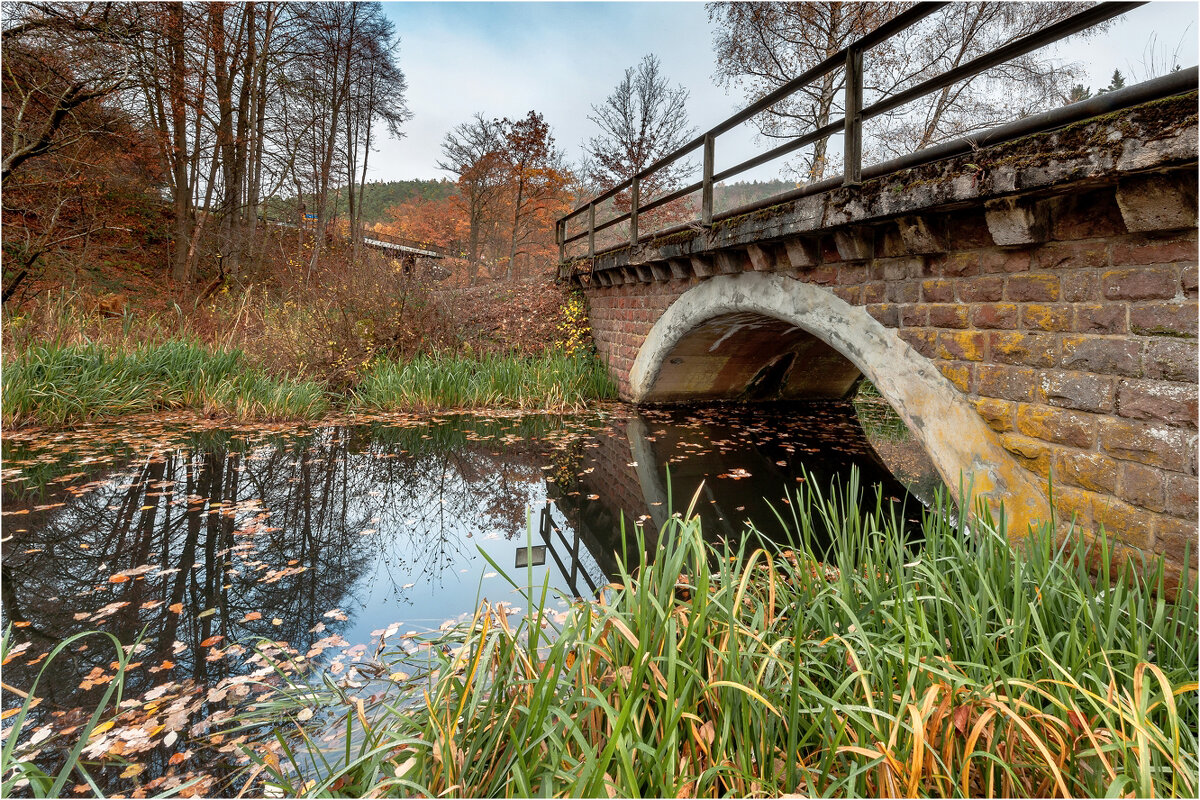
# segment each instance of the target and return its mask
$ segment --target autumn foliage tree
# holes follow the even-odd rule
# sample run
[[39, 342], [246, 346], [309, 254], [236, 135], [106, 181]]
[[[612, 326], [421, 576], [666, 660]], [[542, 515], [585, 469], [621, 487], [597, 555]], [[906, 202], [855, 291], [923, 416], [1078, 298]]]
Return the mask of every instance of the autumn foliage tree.
[[466, 253], [469, 282], [478, 280], [480, 265], [486, 265], [490, 276], [512, 280], [550, 258], [555, 251], [554, 220], [568, 208], [572, 176], [543, 116], [532, 110], [523, 119], [489, 119], [477, 113], [471, 121], [456, 126], [443, 140], [440, 168], [456, 174], [467, 227]]

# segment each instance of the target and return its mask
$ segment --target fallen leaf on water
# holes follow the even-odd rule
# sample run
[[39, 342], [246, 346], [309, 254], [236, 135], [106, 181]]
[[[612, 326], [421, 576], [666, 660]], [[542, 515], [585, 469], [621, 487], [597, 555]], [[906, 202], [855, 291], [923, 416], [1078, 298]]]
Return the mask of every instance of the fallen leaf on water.
[[216, 607], [215, 607], [204, 610], [197, 615], [197, 619], [203, 618], [214, 615], [217, 611]]
[[299, 712], [297, 716], [297, 720], [301, 722], [305, 722], [313, 717], [313, 712], [311, 708], [304, 708]]
[[208, 647], [213, 645], [221, 641], [225, 637], [222, 635], [213, 635], [203, 640], [200, 645], [202, 647]]
[[256, 620], [261, 619], [263, 615], [259, 612], [249, 612], [243, 617], [242, 622], [247, 622]]
[[183, 607], [183, 603], [175, 603], [168, 606], [169, 612], [177, 614], [182, 613]]

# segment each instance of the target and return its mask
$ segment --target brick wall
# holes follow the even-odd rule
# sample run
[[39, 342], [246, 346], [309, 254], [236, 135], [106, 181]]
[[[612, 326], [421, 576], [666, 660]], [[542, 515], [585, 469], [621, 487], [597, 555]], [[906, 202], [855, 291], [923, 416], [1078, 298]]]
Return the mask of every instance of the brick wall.
[[[1045, 240], [1028, 246], [997, 247], [983, 209], [931, 214], [923, 220], [946, 246], [935, 254], [909, 252], [893, 224], [873, 227], [866, 260], [844, 260], [833, 235], [818, 237], [812, 267], [788, 270], [786, 257], [767, 260], [797, 280], [824, 286], [850, 304], [861, 305], [939, 368], [969, 399], [1018, 462], [1044, 480], [1053, 473], [1059, 511], [1088, 525], [1103, 525], [1130, 548], [1163, 555], [1178, 567], [1186, 543], [1197, 553], [1197, 240], [1195, 227], [1149, 233], [1128, 231], [1129, 208], [1122, 210], [1112, 187], [1053, 200]], [[666, 280], [627, 282], [587, 290], [597, 347], [627, 394], [629, 370], [648, 331], [671, 301], [702, 279], [693, 275]]]

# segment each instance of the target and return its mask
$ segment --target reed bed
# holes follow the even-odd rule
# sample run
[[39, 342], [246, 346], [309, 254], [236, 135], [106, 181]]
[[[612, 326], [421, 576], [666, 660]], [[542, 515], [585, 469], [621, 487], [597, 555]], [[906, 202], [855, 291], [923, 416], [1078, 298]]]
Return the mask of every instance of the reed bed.
[[55, 344], [30, 347], [3, 367], [3, 416], [5, 425], [41, 424], [60, 425], [89, 420], [165, 410], [189, 409], [207, 413], [231, 414], [243, 418], [271, 420], [316, 417], [327, 411], [329, 401], [319, 383], [274, 377], [248, 365], [240, 351], [213, 351], [190, 339], [142, 344], [128, 349], [111, 349], [92, 343], [65, 345]]
[[604, 365], [595, 357], [584, 353], [570, 354], [560, 351], [548, 351], [540, 355], [436, 353], [418, 356], [406, 362], [380, 361], [354, 390], [354, 406], [376, 411], [497, 408], [535, 409], [554, 411], [578, 410], [595, 400], [616, 399], [616, 389]]
[[[794, 546], [769, 549], [708, 545], [690, 511], [667, 522], [654, 562], [637, 557], [594, 602], [575, 602], [564, 616], [555, 613], [547, 586], [526, 589], [529, 612], [520, 620], [485, 600], [469, 623], [427, 640], [433, 668], [408, 679], [411, 661], [402, 651], [383, 651], [381, 673], [393, 675], [384, 699], [364, 700], [328, 678], [293, 680], [240, 716], [238, 726], [275, 731], [252, 751], [251, 793], [323, 796], [916, 796], [1188, 796], [1197, 792], [1197, 593], [1194, 575], [1184, 575], [1172, 600], [1166, 597], [1161, 564], [1141, 570], [1115, 557], [1104, 538], [1056, 537], [1048, 524], [1013, 548], [1002, 522], [979, 512], [969, 528], [945, 500], [924, 514], [922, 543], [905, 544], [899, 510], [879, 499], [867, 514], [849, 499], [860, 491], [853, 477], [847, 485], [826, 493], [802, 484], [789, 504]], [[812, 533], [818, 519], [834, 534], [832, 547], [817, 550]]]

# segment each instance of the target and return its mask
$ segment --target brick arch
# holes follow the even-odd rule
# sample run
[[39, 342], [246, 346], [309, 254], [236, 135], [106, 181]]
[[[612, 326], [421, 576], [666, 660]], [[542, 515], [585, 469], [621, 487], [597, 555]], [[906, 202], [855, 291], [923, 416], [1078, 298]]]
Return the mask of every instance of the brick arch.
[[[779, 274], [744, 273], [714, 277], [691, 287], [666, 308], [645, 337], [629, 372], [628, 396], [635, 402], [655, 402], [693, 396], [733, 396], [739, 376], [762, 373], [764, 358], [768, 367], [772, 353], [762, 347], [773, 340], [774, 354], [794, 351], [797, 363], [789, 371], [793, 394], [804, 394], [806, 374], [822, 386], [817, 396], [837, 395], [841, 374], [853, 379], [860, 373], [870, 378], [925, 448], [947, 485], [957, 492], [961, 483], [994, 508], [1003, 505], [1013, 531], [1050, 516], [1047, 497], [996, 439], [993, 432], [959, 390], [928, 360], [862, 308], [850, 305], [827, 289]], [[755, 350], [759, 364], [733, 373], [712, 364], [744, 362], [737, 350]], [[809, 371], [802, 361], [810, 357], [822, 365]], [[721, 348], [734, 351], [733, 357], [721, 359]], [[852, 365], [852, 370], [836, 370], [837, 363]], [[755, 346], [746, 348], [746, 336]]]

